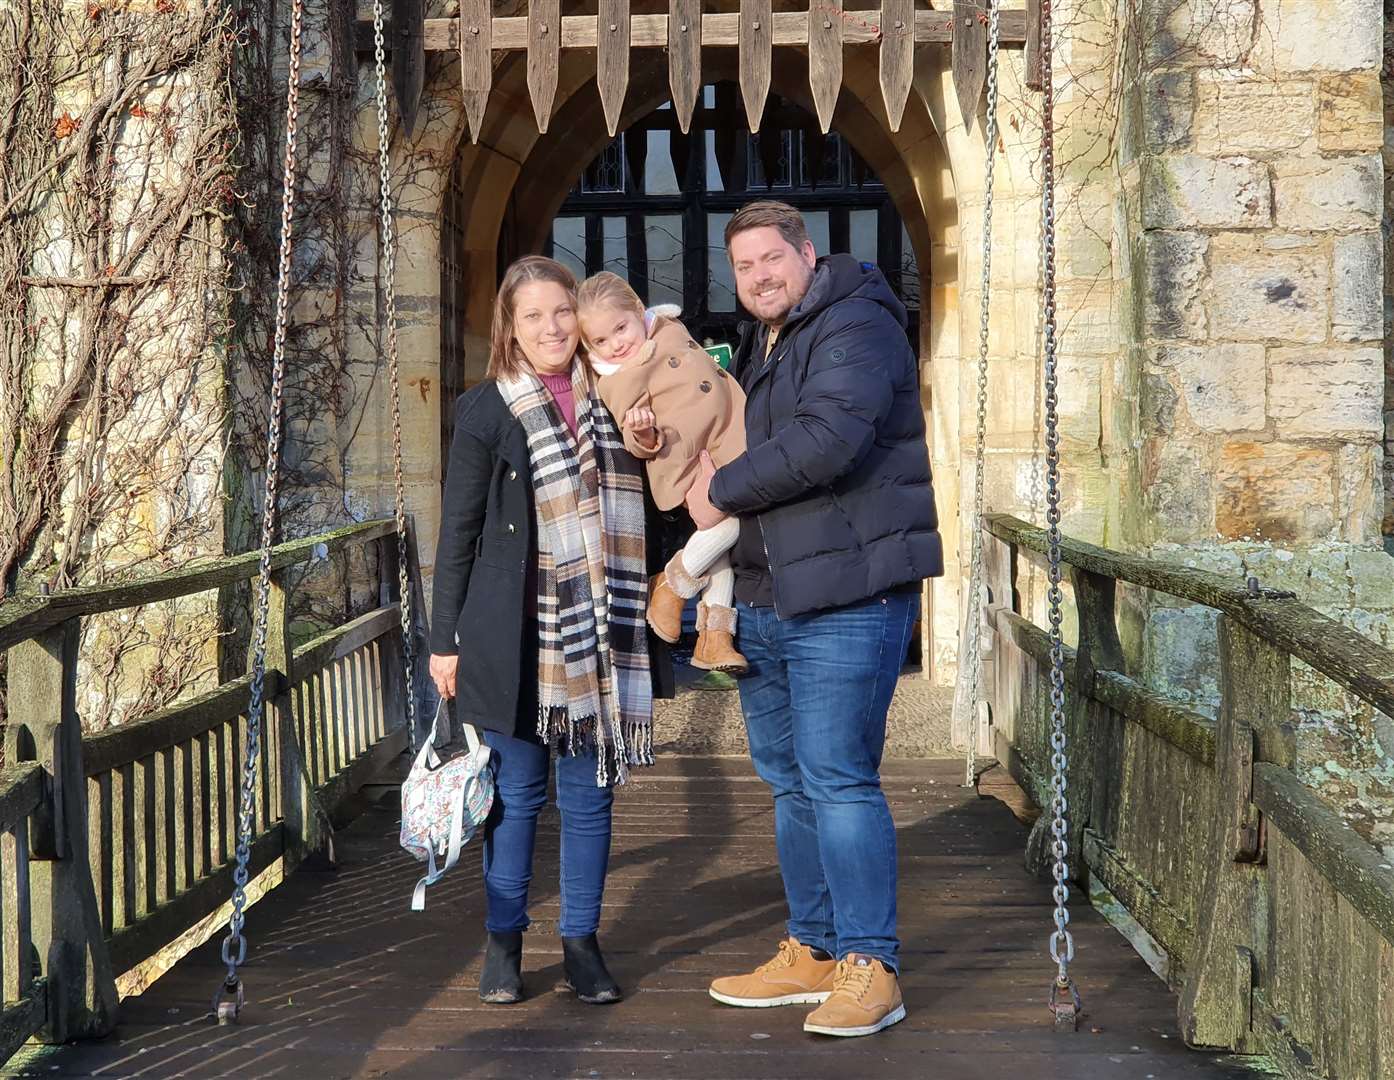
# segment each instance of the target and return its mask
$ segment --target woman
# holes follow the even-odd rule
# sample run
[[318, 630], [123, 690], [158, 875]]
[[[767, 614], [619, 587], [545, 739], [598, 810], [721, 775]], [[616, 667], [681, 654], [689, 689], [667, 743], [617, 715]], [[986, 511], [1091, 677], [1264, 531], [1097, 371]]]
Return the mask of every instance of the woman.
[[594, 392], [594, 378], [579, 348], [574, 276], [552, 259], [530, 256], [513, 263], [503, 280], [494, 310], [488, 378], [459, 397], [436, 556], [430, 670], [441, 696], [456, 698], [460, 720], [479, 726], [493, 751], [497, 801], [485, 830], [484, 855], [488, 942], [479, 995], [489, 1003], [513, 1003], [522, 998], [521, 953], [538, 813], [545, 802], [551, 760], [555, 752], [557, 799], [561, 817], [561, 930], [567, 983], [585, 1003], [609, 1003], [623, 996], [607, 970], [596, 939], [611, 833], [612, 785], [625, 781], [629, 765], [652, 763], [652, 691], [645, 618], [647, 576], [642, 468], [624, 448], [619, 429]]

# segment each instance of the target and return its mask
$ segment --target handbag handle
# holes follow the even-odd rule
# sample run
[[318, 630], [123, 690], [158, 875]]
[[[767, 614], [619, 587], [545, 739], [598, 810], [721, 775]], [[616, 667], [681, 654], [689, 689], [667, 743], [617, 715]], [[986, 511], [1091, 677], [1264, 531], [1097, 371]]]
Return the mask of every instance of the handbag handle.
[[[435, 749], [435, 744], [439, 734], [439, 723], [446, 706], [446, 700], [443, 696], [439, 700], [428, 736], [417, 754], [415, 761], [416, 766], [433, 770], [440, 767], [441, 761]], [[462, 723], [467, 746], [471, 754], [477, 752], [481, 745], [480, 735], [474, 725]]]

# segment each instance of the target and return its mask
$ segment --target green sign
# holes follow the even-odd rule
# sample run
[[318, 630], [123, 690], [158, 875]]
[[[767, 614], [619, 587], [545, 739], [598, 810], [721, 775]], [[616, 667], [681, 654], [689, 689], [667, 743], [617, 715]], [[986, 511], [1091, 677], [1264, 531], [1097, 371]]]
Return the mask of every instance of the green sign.
[[732, 360], [732, 350], [729, 344], [718, 344], [705, 347], [705, 351], [717, 362], [718, 366], [728, 371]]

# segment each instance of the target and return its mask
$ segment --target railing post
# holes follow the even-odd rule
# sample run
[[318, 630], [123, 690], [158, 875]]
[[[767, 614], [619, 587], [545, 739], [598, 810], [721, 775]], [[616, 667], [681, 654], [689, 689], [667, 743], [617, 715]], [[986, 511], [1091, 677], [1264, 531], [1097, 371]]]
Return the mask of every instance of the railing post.
[[268, 617], [267, 648], [265, 660], [269, 690], [273, 688], [270, 680], [275, 679], [274, 692], [267, 695], [265, 718], [268, 748], [274, 738], [278, 753], [278, 809], [283, 831], [284, 872], [288, 873], [310, 853], [322, 844], [321, 829], [315, 816], [302, 748], [297, 733], [292, 699], [295, 677], [289, 622], [289, 596], [278, 575], [272, 577]]
[[1216, 809], [1205, 850], [1207, 858], [1197, 912], [1194, 955], [1189, 960], [1178, 1009], [1182, 1037], [1189, 1046], [1249, 1050], [1256, 1047], [1250, 1024], [1257, 960], [1263, 956], [1268, 902], [1257, 809], [1252, 804], [1252, 772], [1257, 742], [1279, 746], [1289, 721], [1291, 703], [1290, 656], [1285, 650], [1260, 638], [1226, 614], [1219, 618], [1220, 683], [1221, 697], [1216, 736], [1215, 769]]
[[45, 771], [50, 811], [35, 816], [30, 875], [33, 944], [47, 980], [48, 1016], [38, 1038], [57, 1044], [77, 1037], [101, 1037], [116, 1025], [117, 994], [98, 909], [89, 862], [86, 787], [82, 758], [82, 738], [76, 704], [76, 668], [80, 623], [75, 617], [9, 650], [8, 698], [9, 714], [5, 740], [8, 762], [36, 760]]
[[1083, 877], [1084, 857], [1083, 833], [1086, 827], [1104, 822], [1114, 768], [1113, 746], [1122, 733], [1110, 722], [1107, 710], [1092, 701], [1096, 671], [1124, 672], [1125, 662], [1116, 622], [1116, 579], [1072, 567], [1071, 573], [1078, 615], [1078, 635], [1075, 678], [1076, 689], [1069, 715], [1070, 729], [1068, 736], [1073, 745], [1068, 783], [1073, 795], [1071, 800], [1070, 843], [1073, 867]]
[[1015, 611], [1016, 600], [1015, 591], [1016, 547], [999, 539], [984, 527], [983, 546], [983, 576], [987, 593], [981, 642], [981, 660], [983, 668], [983, 696], [988, 706], [987, 720], [980, 723], [977, 750], [980, 755], [994, 755], [996, 751], [993, 728], [1000, 726], [999, 706], [1007, 700], [999, 691], [1003, 676], [1001, 658], [1002, 652], [996, 624], [996, 613], [1002, 610]]

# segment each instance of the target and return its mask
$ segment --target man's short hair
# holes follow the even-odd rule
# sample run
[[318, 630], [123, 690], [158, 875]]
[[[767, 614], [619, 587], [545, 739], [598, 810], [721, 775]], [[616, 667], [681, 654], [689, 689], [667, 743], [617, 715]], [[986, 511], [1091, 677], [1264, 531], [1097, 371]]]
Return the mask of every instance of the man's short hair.
[[801, 212], [789, 204], [773, 200], [763, 200], [747, 204], [733, 214], [725, 226], [724, 240], [728, 255], [733, 238], [740, 233], [762, 227], [774, 227], [787, 243], [797, 251], [810, 239]]

